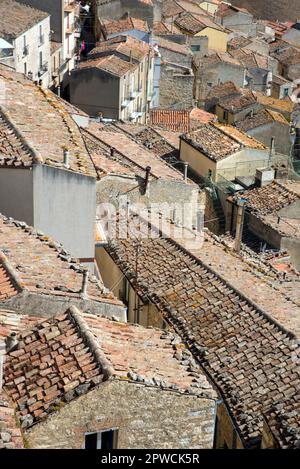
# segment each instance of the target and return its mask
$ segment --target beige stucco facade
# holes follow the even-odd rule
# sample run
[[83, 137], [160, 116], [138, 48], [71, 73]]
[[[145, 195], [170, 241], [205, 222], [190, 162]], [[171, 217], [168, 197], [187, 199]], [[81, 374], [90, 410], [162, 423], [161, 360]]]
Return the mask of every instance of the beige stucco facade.
[[265, 150], [258, 150], [250, 148], [245, 148], [216, 162], [207, 156], [198, 149], [181, 139], [180, 155], [180, 159], [188, 162], [191, 168], [201, 177], [208, 177], [209, 172], [210, 170], [213, 181], [219, 181], [224, 178], [230, 181], [234, 179], [237, 176], [250, 176], [255, 175], [256, 169], [265, 167], [268, 163], [269, 154], [267, 149]]
[[209, 50], [214, 50], [222, 52], [226, 52], [227, 50], [228, 37], [228, 33], [211, 28], [207, 27], [200, 32], [195, 35], [198, 36], [204, 36], [208, 37], [208, 46]]

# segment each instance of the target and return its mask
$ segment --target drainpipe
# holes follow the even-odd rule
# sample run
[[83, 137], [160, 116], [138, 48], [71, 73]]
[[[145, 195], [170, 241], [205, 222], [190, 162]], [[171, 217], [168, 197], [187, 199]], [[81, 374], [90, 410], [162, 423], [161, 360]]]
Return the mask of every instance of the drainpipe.
[[272, 168], [271, 167], [271, 164], [272, 158], [275, 152], [275, 138], [274, 135], [271, 139], [270, 149], [269, 154], [268, 169]]
[[1, 393], [3, 382], [3, 369], [5, 357], [6, 351], [6, 346], [5, 341], [1, 340], [0, 341], [0, 391]]
[[239, 198], [237, 202], [237, 214], [236, 229], [235, 244], [234, 248], [237, 253], [239, 253], [240, 252], [242, 239], [244, 220], [245, 210], [246, 199], [240, 198]]

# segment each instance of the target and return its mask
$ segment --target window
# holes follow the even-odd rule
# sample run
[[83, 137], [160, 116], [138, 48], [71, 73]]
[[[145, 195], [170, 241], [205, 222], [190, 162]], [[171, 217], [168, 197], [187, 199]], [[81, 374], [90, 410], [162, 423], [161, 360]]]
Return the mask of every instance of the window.
[[43, 55], [41, 51], [39, 54], [39, 66], [40, 70], [42, 69], [43, 65]]
[[224, 110], [223, 113], [223, 119], [226, 123], [228, 119], [228, 111]]
[[191, 48], [192, 52], [200, 52], [201, 48], [200, 49], [200, 45], [191, 45]]
[[85, 440], [84, 449], [97, 449], [108, 450], [117, 448], [117, 442], [118, 430], [116, 429], [104, 430], [106, 431], [86, 433], [85, 436]]
[[27, 64], [25, 61], [24, 66], [24, 74], [27, 75]]
[[289, 95], [289, 88], [285, 88], [283, 91], [283, 95], [284, 97], [288, 97]]

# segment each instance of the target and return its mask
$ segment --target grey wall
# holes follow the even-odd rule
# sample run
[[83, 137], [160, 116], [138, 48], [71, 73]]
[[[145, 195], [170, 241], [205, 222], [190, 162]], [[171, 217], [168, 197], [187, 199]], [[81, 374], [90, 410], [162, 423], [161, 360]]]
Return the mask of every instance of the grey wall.
[[119, 93], [120, 79], [94, 68], [89, 69], [73, 70], [70, 79], [70, 102], [91, 116], [97, 116], [99, 112], [102, 112], [104, 118], [119, 119]]
[[[98, 2], [98, 13], [99, 17], [116, 20], [121, 18], [124, 14], [128, 12], [132, 17], [139, 18], [147, 21], [150, 26], [154, 25], [153, 24], [154, 18], [154, 9], [153, 5], [144, 3], [142, 0], [102, 0]], [[159, 9], [155, 14], [157, 18]], [[158, 4], [160, 2], [155, 2]]]
[[176, 181], [158, 180], [154, 179], [150, 181], [149, 188], [145, 196], [141, 191], [143, 186], [144, 180], [136, 178], [129, 178], [118, 176], [107, 176], [97, 182], [97, 206], [103, 203], [110, 203], [118, 207], [120, 202], [120, 195], [125, 194], [131, 203], [140, 203], [148, 206], [155, 203], [160, 204], [166, 203], [171, 205], [175, 203], [191, 203], [193, 207], [193, 213], [190, 214], [195, 222], [196, 214], [196, 205], [198, 201], [199, 193], [198, 186], [191, 184], [187, 184], [182, 181]]
[[266, 125], [258, 127], [247, 132], [248, 135], [253, 137], [267, 146], [270, 147], [271, 139], [273, 137], [275, 137], [275, 148], [276, 152], [284, 154], [289, 156], [292, 143], [291, 143], [289, 130], [290, 130], [288, 125], [283, 125], [277, 122], [273, 122], [273, 123]]
[[177, 52], [172, 51], [163, 47], [159, 46], [159, 50], [161, 55], [162, 61], [170, 62], [176, 64], [177, 64], [190, 68], [192, 67], [192, 52], [188, 55], [181, 54]]
[[231, 81], [239, 88], [244, 86], [245, 73], [245, 69], [242, 67], [223, 62], [218, 63], [211, 66], [207, 66], [204, 61], [204, 66], [198, 68], [196, 75], [197, 79], [197, 95], [200, 101], [204, 101], [212, 86]]
[[224, 27], [234, 31], [239, 31], [244, 33], [250, 36], [255, 36], [256, 34], [256, 25], [253, 21], [253, 16], [245, 13], [239, 12], [234, 15], [225, 17], [222, 19], [222, 23]]
[[36, 165], [33, 170], [34, 174], [34, 226], [63, 244], [66, 250], [70, 251], [73, 256], [79, 258], [94, 258], [94, 230], [96, 203], [96, 181], [94, 178], [85, 176], [69, 171], [63, 170], [45, 165]]
[[24, 221], [29, 225], [33, 225], [33, 171], [30, 169], [4, 168], [0, 168], [0, 213], [13, 218], [17, 220]]
[[63, 42], [63, 20], [64, 16], [63, 9], [64, 0], [16, 0], [20, 3], [26, 4], [38, 9], [48, 12], [51, 15], [50, 20], [51, 29], [55, 33], [52, 35], [52, 39], [59, 42]]

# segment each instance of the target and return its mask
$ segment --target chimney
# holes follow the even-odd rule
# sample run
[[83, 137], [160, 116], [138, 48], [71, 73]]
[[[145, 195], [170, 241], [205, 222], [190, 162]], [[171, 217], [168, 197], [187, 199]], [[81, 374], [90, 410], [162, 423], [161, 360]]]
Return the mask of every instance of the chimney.
[[130, 63], [133, 63], [132, 54], [132, 50], [130, 50]]
[[188, 174], [188, 168], [189, 164], [186, 162], [184, 162], [184, 181], [187, 182]]
[[271, 168], [263, 168], [259, 169], [256, 169], [255, 181], [257, 186], [259, 187], [263, 187], [272, 182], [275, 178], [275, 170]]
[[113, 157], [115, 153], [115, 150], [112, 146], [110, 149], [110, 156]]
[[82, 285], [81, 292], [82, 297], [88, 298], [87, 297], [87, 291], [88, 285], [89, 271], [87, 268], [83, 273]]
[[147, 166], [146, 169], [145, 181], [144, 186], [144, 194], [146, 194], [149, 182], [149, 179], [151, 171], [151, 167], [149, 166]]
[[68, 169], [70, 168], [69, 161], [69, 151], [66, 149], [65, 148], [63, 155], [63, 161], [64, 167]]
[[237, 212], [236, 229], [235, 242], [234, 246], [234, 250], [239, 253], [241, 248], [242, 237], [243, 233], [244, 218], [245, 212], [246, 199], [240, 198], [239, 198], [237, 202]]
[[6, 348], [5, 341], [1, 340], [0, 341], [0, 391], [1, 391], [3, 383], [3, 371], [5, 356], [6, 352]]
[[18, 341], [16, 332], [11, 332], [11, 333], [6, 339], [6, 352], [8, 353], [13, 351], [17, 349], [18, 347]]

